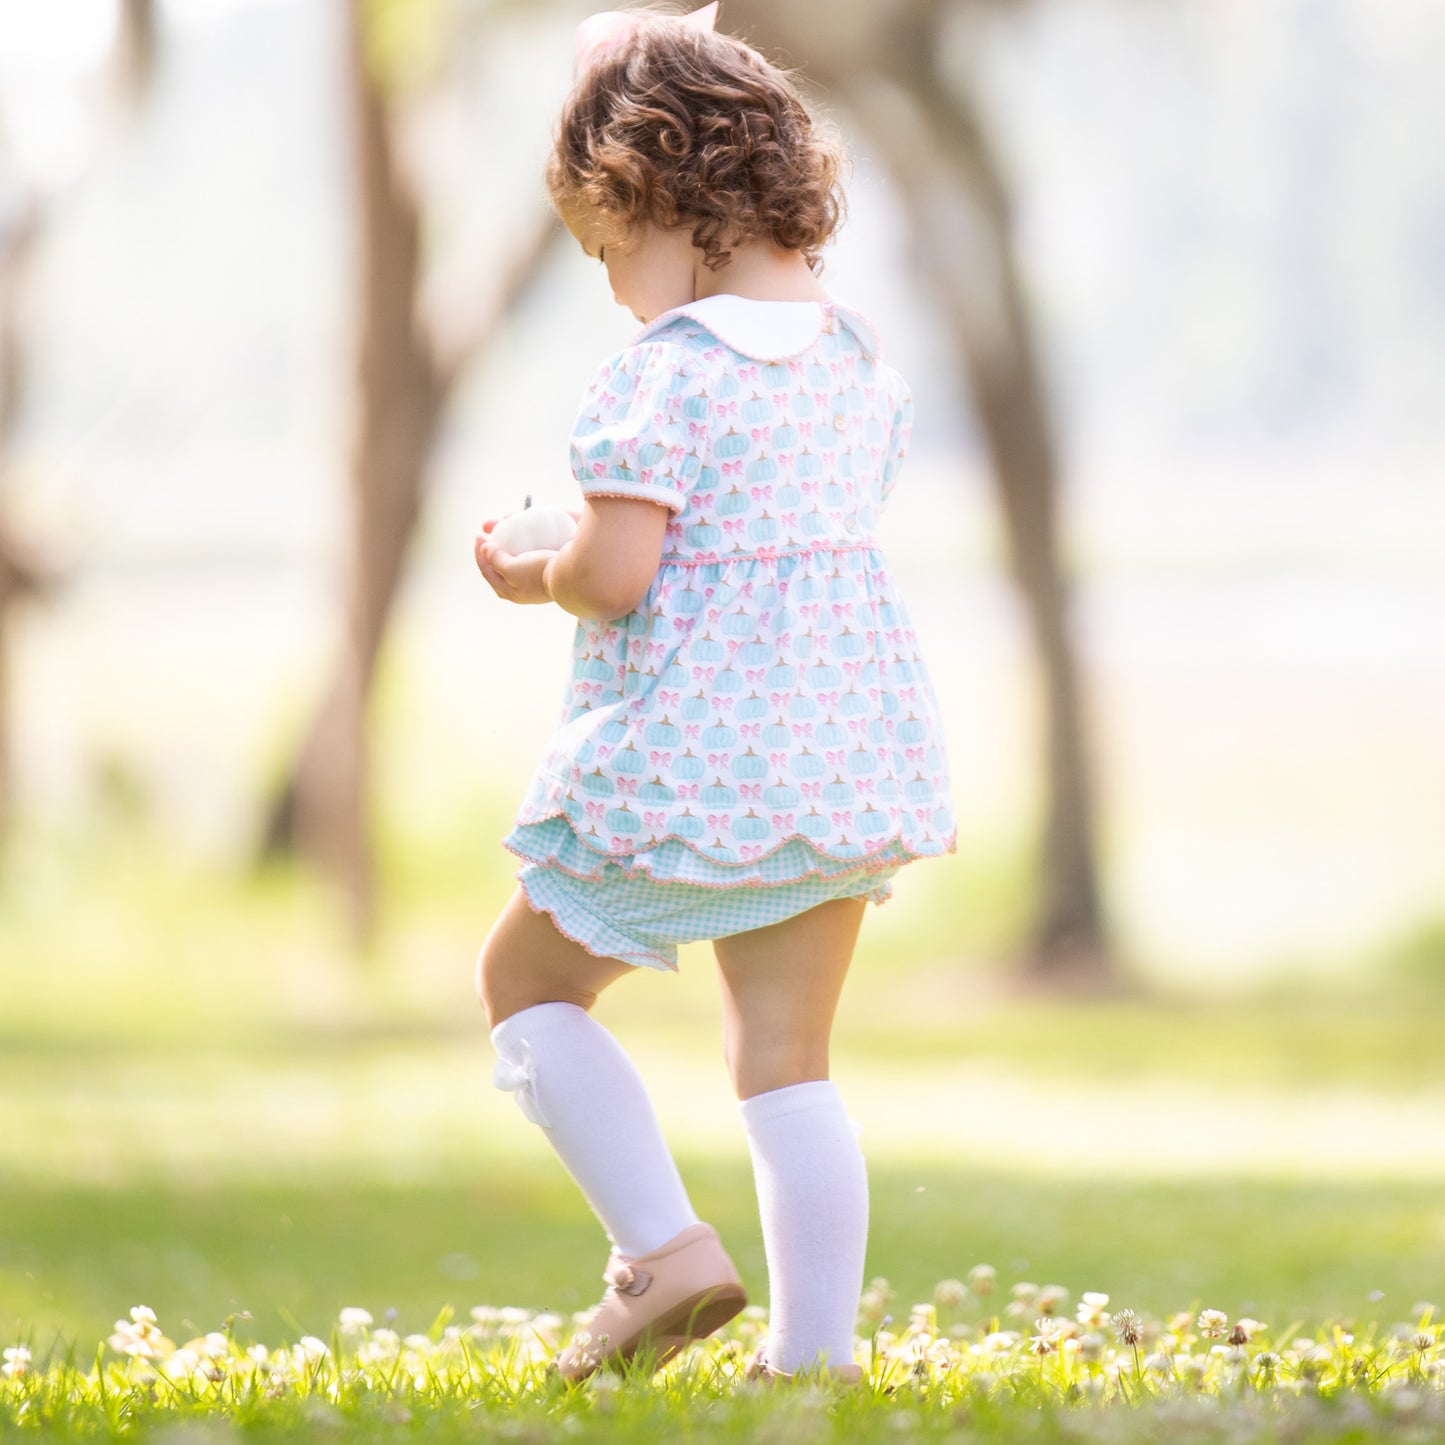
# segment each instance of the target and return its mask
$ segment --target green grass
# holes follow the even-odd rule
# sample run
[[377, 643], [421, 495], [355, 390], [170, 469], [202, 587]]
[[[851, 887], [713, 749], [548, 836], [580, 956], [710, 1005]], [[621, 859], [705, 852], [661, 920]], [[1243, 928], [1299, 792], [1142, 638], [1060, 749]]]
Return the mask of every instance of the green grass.
[[[495, 861], [454, 862], [461, 838], [486, 836], [482, 823], [387, 835], [396, 891], [374, 948], [357, 963], [324, 889], [286, 868], [243, 879], [187, 862], [120, 821], [78, 841], [30, 830], [12, 843], [0, 872], [0, 1101], [0, 1335], [85, 1359], [132, 1305], [152, 1306], [176, 1339], [205, 1334], [239, 1311], [238, 1339], [271, 1345], [330, 1332], [341, 1308], [361, 1305], [405, 1331], [425, 1331], [445, 1308], [507, 1305], [568, 1315], [595, 1300], [604, 1250], [600, 1231], [537, 1135], [487, 1082], [491, 1058], [470, 988], [471, 957], [510, 880]], [[1439, 930], [1408, 932], [1397, 974], [1364, 964], [1354, 993], [1291, 985], [1249, 998], [1165, 996], [1089, 1003], [1024, 998], [1002, 987], [1001, 944], [1021, 915], [1020, 850], [1004, 847], [962, 912], [925, 882], [872, 918], [839, 1021], [834, 1071], [865, 1131], [874, 1205], [868, 1272], [890, 1280], [900, 1320], [942, 1280], [989, 1262], [1001, 1279], [1096, 1291], [1153, 1316], [1208, 1307], [1317, 1330], [1332, 1319], [1387, 1328], [1445, 1293], [1445, 1134], [1445, 1007], [1431, 962]], [[49, 1422], [57, 1435], [187, 1430], [209, 1438], [294, 1438], [327, 1429], [372, 1437], [509, 1433], [509, 1438], [603, 1438], [1094, 1439], [1103, 1427], [1049, 1395], [876, 1394], [867, 1408], [763, 1400], [737, 1386], [728, 1350], [679, 1380], [565, 1398], [534, 1381], [499, 1413], [460, 1394], [279, 1397], [246, 1414], [156, 1406], [143, 1391], [124, 1419], [88, 1404]], [[755, 1299], [765, 1298], [762, 1251], [743, 1143], [718, 1056], [716, 988], [706, 950], [686, 952], [682, 976], [629, 979], [600, 1008], [651, 1080], [699, 1210], [723, 1230]], [[1371, 1399], [1369, 1420], [1322, 1399], [1297, 1419], [1300, 1440], [1407, 1430], [1410, 1412]], [[1108, 1439], [1206, 1430], [1211, 1407], [1160, 1397]], [[1237, 1439], [1270, 1438], [1268, 1405], [1244, 1401], [1230, 1418]], [[0, 1408], [0, 1435], [33, 1425]]]

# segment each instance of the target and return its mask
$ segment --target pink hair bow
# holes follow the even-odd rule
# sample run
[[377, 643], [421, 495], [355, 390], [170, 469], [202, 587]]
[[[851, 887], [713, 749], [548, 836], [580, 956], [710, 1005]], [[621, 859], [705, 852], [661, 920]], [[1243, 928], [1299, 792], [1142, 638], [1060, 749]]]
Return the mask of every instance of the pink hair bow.
[[709, 31], [715, 28], [719, 0], [712, 2], [682, 17], [662, 17], [619, 11], [602, 12], [589, 17], [580, 23], [575, 33], [576, 68], [579, 73], [607, 51], [627, 41], [645, 24], [659, 19], [674, 18], [680, 23], [695, 29]]

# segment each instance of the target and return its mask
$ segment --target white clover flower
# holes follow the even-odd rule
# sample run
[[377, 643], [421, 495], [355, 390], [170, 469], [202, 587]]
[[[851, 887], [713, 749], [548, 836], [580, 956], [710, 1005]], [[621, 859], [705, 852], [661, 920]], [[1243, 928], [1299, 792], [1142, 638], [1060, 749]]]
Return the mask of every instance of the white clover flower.
[[992, 1293], [996, 1284], [997, 1273], [994, 1267], [988, 1264], [981, 1263], [976, 1265], [969, 1271], [968, 1280], [969, 1287], [979, 1296], [986, 1296]]
[[1091, 1329], [1101, 1329], [1108, 1321], [1107, 1307], [1109, 1302], [1109, 1294], [1093, 1291], [1083, 1292], [1076, 1310], [1076, 1322]]
[[327, 1344], [318, 1337], [311, 1335], [302, 1335], [294, 1350], [305, 1360], [314, 1363], [329, 1357], [330, 1350]]
[[157, 1325], [157, 1315], [151, 1308], [144, 1306], [135, 1306], [129, 1311], [132, 1322], [138, 1325]]
[[934, 1291], [934, 1301], [936, 1306], [947, 1309], [958, 1308], [966, 1302], [968, 1295], [968, 1287], [959, 1279], [945, 1279], [936, 1285]]
[[496, 1307], [483, 1305], [474, 1307], [470, 1311], [470, 1316], [476, 1324], [486, 1327], [497, 1323], [499, 1312]]
[[261, 1343], [255, 1343], [247, 1348], [246, 1355], [252, 1362], [258, 1365], [263, 1365], [267, 1363], [269, 1356], [268, 1347]]
[[12, 1379], [19, 1379], [25, 1375], [33, 1359], [31, 1352], [26, 1346], [19, 1345], [5, 1349], [0, 1357], [4, 1365], [0, 1367], [0, 1375]]
[[1136, 1345], [1140, 1340], [1142, 1331], [1136, 1313], [1130, 1309], [1124, 1309], [1115, 1313], [1112, 1322], [1122, 1342], [1128, 1345]]
[[1080, 1357], [1085, 1363], [1097, 1363], [1102, 1357], [1106, 1344], [1105, 1336], [1096, 1332], [1085, 1333], [1078, 1341]]
[[435, 1345], [428, 1335], [417, 1333], [407, 1335], [401, 1343], [413, 1352], [425, 1355], [432, 1353]]
[[1069, 1291], [1060, 1285], [1053, 1284], [1044, 1286], [1039, 1292], [1037, 1304], [1041, 1313], [1047, 1316], [1056, 1314], [1058, 1307], [1069, 1299]]
[[1013, 1349], [1020, 1341], [1022, 1337], [1018, 1332], [1010, 1330], [992, 1332], [986, 1335], [983, 1344], [985, 1349], [992, 1353], [1001, 1353]]
[[373, 1318], [369, 1311], [360, 1307], [343, 1307], [339, 1314], [339, 1326], [342, 1331], [348, 1333], [370, 1328], [373, 1323]]
[[1198, 1327], [1206, 1338], [1218, 1338], [1224, 1334], [1228, 1324], [1228, 1317], [1225, 1312], [1215, 1309], [1206, 1309], [1198, 1317]]
[[1268, 1375], [1278, 1370], [1281, 1362], [1280, 1356], [1272, 1351], [1263, 1351], [1257, 1357], [1254, 1363], [1254, 1368], [1262, 1374]]
[[1053, 1353], [1059, 1346], [1059, 1322], [1051, 1317], [1039, 1317], [1035, 1322], [1036, 1333], [1030, 1338], [1029, 1347], [1032, 1353], [1042, 1356]]

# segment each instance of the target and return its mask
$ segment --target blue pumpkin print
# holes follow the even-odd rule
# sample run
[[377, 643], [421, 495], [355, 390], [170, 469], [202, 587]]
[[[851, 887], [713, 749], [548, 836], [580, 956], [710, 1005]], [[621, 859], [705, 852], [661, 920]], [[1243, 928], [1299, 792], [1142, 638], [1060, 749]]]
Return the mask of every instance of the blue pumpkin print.
[[932, 784], [921, 772], [916, 772], [913, 778], [905, 785], [904, 793], [907, 800], [914, 803], [923, 803], [931, 800], [934, 792]]
[[[828, 507], [836, 509], [844, 508], [848, 501], [848, 490], [836, 479], [830, 478], [824, 485], [824, 501]], [[840, 464], [839, 474], [847, 475], [844, 467]]]
[[612, 372], [608, 384], [610, 389], [619, 397], [630, 396], [636, 387], [636, 378], [626, 369], [620, 368]]
[[840, 569], [836, 569], [828, 581], [828, 593], [830, 600], [837, 601], [846, 600], [855, 596], [857, 592], [856, 585], [852, 579], [844, 574]]
[[881, 711], [887, 716], [893, 716], [899, 710], [900, 704], [897, 698], [891, 692], [882, 692], [880, 696]]
[[746, 752], [734, 758], [732, 765], [732, 772], [735, 777], [749, 780], [765, 776], [767, 769], [767, 760], [750, 746]]
[[[691, 481], [700, 475], [701, 467], [701, 460], [696, 451], [689, 451], [684, 456], [679, 465], [678, 472], [682, 479]], [[672, 475], [669, 471], [668, 476]]]
[[878, 767], [878, 760], [875, 754], [860, 744], [849, 756], [848, 764], [851, 772], [856, 775], [865, 775], [875, 773]]
[[658, 442], [650, 441], [639, 446], [637, 459], [640, 467], [653, 468], [667, 456], [667, 448]]
[[808, 367], [808, 381], [814, 391], [821, 391], [831, 386], [832, 378], [830, 368], [818, 362], [811, 362]]
[[820, 450], [826, 452], [835, 452], [841, 442], [841, 436], [831, 423], [826, 420], [821, 420], [815, 424], [813, 436], [814, 441]]
[[768, 661], [773, 655], [774, 649], [768, 644], [762, 641], [761, 636], [755, 636], [751, 641], [745, 643], [739, 651], [739, 656], [744, 665], [750, 667], [756, 667]]
[[827, 532], [829, 524], [827, 515], [820, 508], [815, 505], [813, 509], [803, 515], [801, 524], [805, 535], [810, 536], [820, 536]]
[[784, 632], [789, 631], [795, 626], [798, 619], [798, 613], [790, 606], [785, 604], [774, 613], [772, 620], [772, 627], [775, 632]]
[[800, 691], [795, 693], [789, 704], [789, 716], [796, 720], [806, 720], [816, 716], [818, 709], [817, 702], [810, 696]]
[[735, 485], [718, 499], [717, 506], [718, 512], [723, 515], [735, 515], [747, 510], [749, 503], [748, 494]]
[[677, 689], [687, 685], [690, 675], [688, 670], [675, 658], [664, 668], [661, 679], [661, 684], [667, 688]]
[[823, 773], [825, 765], [822, 758], [806, 747], [793, 757], [793, 772], [799, 776], [808, 777], [814, 777]]
[[814, 808], [797, 820], [797, 826], [800, 832], [809, 838], [817, 839], [825, 837], [831, 829], [828, 819]]
[[722, 624], [723, 630], [730, 635], [737, 636], [742, 636], [754, 631], [755, 623], [753, 615], [740, 605], [736, 610], [728, 613], [724, 616]]
[[613, 765], [617, 771], [629, 774], [637, 774], [642, 772], [645, 765], [644, 755], [630, 742], [626, 746], [613, 755]]
[[764, 746], [771, 750], [779, 750], [787, 747], [792, 742], [792, 729], [781, 718], [763, 730], [762, 739]]
[[820, 659], [812, 664], [806, 671], [806, 684], [816, 691], [823, 691], [840, 686], [843, 680], [843, 675], [837, 667]]
[[790, 369], [778, 361], [766, 363], [762, 371], [762, 380], [769, 389], [776, 391], [787, 385], [790, 379]]
[[770, 420], [775, 412], [771, 402], [754, 392], [748, 401], [743, 403], [742, 410], [743, 419], [751, 424], [761, 424]]
[[715, 838], [712, 844], [707, 845], [698, 850], [708, 857], [719, 863], [734, 863], [740, 860], [736, 850], [728, 846], [719, 838]]
[[705, 693], [700, 689], [698, 692], [684, 699], [681, 705], [681, 712], [684, 719], [690, 721], [695, 721], [707, 715], [710, 711], [710, 703]]
[[783, 779], [779, 778], [776, 782], [764, 791], [763, 800], [770, 807], [790, 807], [796, 805], [800, 800], [800, 795], [797, 789], [786, 783]]
[[687, 527], [685, 537], [690, 546], [703, 550], [714, 548], [721, 538], [721, 531], [716, 525], [708, 522], [696, 522]]
[[880, 718], [875, 718], [870, 721], [869, 728], [869, 739], [876, 745], [886, 745], [892, 740], [891, 736], [890, 725], [887, 720]]
[[647, 726], [644, 732], [644, 740], [650, 745], [660, 747], [672, 747], [681, 741], [682, 735], [681, 731], [665, 714], [661, 719], [655, 720]]
[[718, 672], [713, 683], [715, 690], [720, 693], [731, 693], [740, 691], [742, 687], [742, 676], [730, 666]]
[[882, 626], [886, 628], [891, 628], [897, 625], [899, 621], [898, 611], [896, 606], [893, 602], [885, 600], [879, 604], [879, 619]]
[[589, 739], [584, 738], [577, 748], [574, 761], [579, 767], [592, 759], [596, 752], [595, 744]]
[[885, 801], [893, 801], [899, 796], [900, 788], [897, 779], [891, 774], [876, 782], [876, 791], [879, 797]]
[[689, 419], [698, 420], [706, 418], [710, 411], [710, 403], [708, 395], [704, 392], [691, 395], [684, 400], [682, 408], [683, 415]]
[[639, 790], [639, 801], [652, 804], [672, 802], [675, 797], [675, 789], [663, 781], [660, 774], [642, 784]]
[[708, 808], [726, 808], [735, 805], [738, 800], [737, 790], [718, 777], [713, 783], [702, 790], [702, 801]]
[[870, 416], [865, 425], [865, 433], [870, 446], [881, 447], [886, 439], [883, 425], [877, 417]]
[[841, 804], [852, 800], [854, 794], [852, 785], [841, 778], [841, 775], [835, 775], [834, 779], [824, 786], [823, 791], [824, 800], [831, 803]]
[[782, 689], [792, 687], [797, 677], [797, 669], [791, 664], [780, 661], [774, 664], [768, 671], [767, 678], [767, 686], [772, 689]]
[[897, 683], [904, 684], [913, 682], [917, 680], [917, 670], [912, 659], [900, 656], [895, 656], [892, 668], [892, 680]]
[[690, 581], [683, 589], [675, 594], [675, 600], [674, 605], [679, 612], [690, 615], [700, 613], [704, 606], [705, 600], [701, 591], [693, 587]]
[[704, 491], [713, 491], [720, 484], [721, 478], [720, 473], [717, 468], [709, 465], [703, 465], [699, 471], [698, 480], [698, 487]]
[[609, 744], [620, 742], [626, 735], [628, 728], [627, 722], [620, 717], [614, 716], [606, 721], [599, 730], [599, 736], [602, 741]]
[[705, 767], [704, 760], [689, 748], [684, 754], [674, 760], [673, 771], [678, 778], [684, 780], [696, 780], [702, 776]]
[[579, 436], [585, 436], [593, 434], [601, 428], [602, 422], [599, 413], [580, 419], [575, 428], [575, 434]]
[[743, 454], [748, 448], [748, 439], [745, 434], [738, 433], [734, 428], [730, 427], [727, 433], [715, 441], [714, 450], [720, 457], [731, 458]]
[[808, 420], [814, 415], [815, 409], [811, 394], [801, 386], [792, 398], [792, 411], [799, 419]]
[[696, 838], [702, 836], [705, 826], [702, 818], [694, 814], [687, 808], [680, 814], [673, 817], [670, 824], [671, 832], [682, 838]]
[[952, 819], [948, 808], [941, 805], [933, 811], [933, 826], [940, 833], [946, 833], [952, 828]]
[[790, 422], [785, 421], [773, 429], [772, 438], [772, 444], [778, 452], [789, 452], [796, 444], [798, 437], [797, 428]]
[[594, 796], [601, 797], [611, 796], [615, 791], [615, 786], [610, 778], [597, 767], [593, 772], [583, 775], [582, 784], [585, 791]]
[[795, 470], [800, 477], [810, 477], [820, 475], [823, 470], [823, 463], [821, 458], [805, 447], [802, 453], [797, 456], [795, 463]]
[[631, 834], [640, 831], [641, 821], [637, 814], [631, 811], [625, 801], [620, 807], [608, 810], [606, 817], [607, 826], [614, 832]]
[[721, 660], [725, 654], [725, 650], [722, 644], [712, 637], [711, 632], [706, 632], [703, 637], [693, 642], [693, 655], [697, 661], [707, 663]]
[[865, 687], [876, 686], [881, 676], [878, 660], [874, 657], [869, 657], [860, 667], [857, 681]]
[[588, 448], [586, 454], [590, 460], [603, 461], [610, 456], [614, 448], [613, 441], [607, 437], [603, 437]]
[[704, 746], [710, 750], [721, 750], [730, 748], [736, 743], [738, 735], [734, 728], [724, 722], [716, 722], [703, 731], [702, 739]]
[[748, 481], [752, 484], [761, 484], [774, 480], [777, 475], [777, 466], [775, 461], [765, 455], [761, 455], [749, 464], [747, 473]]
[[718, 383], [718, 394], [720, 398], [727, 399], [738, 394], [741, 389], [741, 384], [737, 378], [731, 371], [726, 371]]
[[855, 825], [862, 836], [875, 836], [885, 831], [888, 825], [888, 815], [870, 805], [856, 817]]
[[805, 661], [812, 656], [814, 647], [814, 635], [811, 627], [794, 638], [794, 652], [800, 661]]
[[921, 741], [925, 738], [927, 731], [925, 724], [920, 721], [911, 710], [907, 717], [897, 725], [897, 734], [900, 742], [911, 745]]
[[776, 490], [776, 501], [780, 509], [785, 510], [797, 507], [803, 498], [800, 490], [793, 482], [785, 480], [779, 484]]
[[832, 644], [833, 650], [838, 656], [857, 656], [864, 652], [865, 644], [861, 635], [853, 631], [845, 626], [844, 630], [835, 637]]
[[764, 838], [770, 830], [770, 826], [766, 819], [756, 814], [751, 807], [746, 814], [733, 820], [732, 833], [741, 840], [754, 841]]
[[756, 542], [768, 542], [776, 539], [779, 533], [779, 529], [776, 519], [765, 510], [749, 524], [749, 535]]
[[754, 690], [748, 697], [739, 701], [736, 708], [737, 715], [744, 720], [751, 720], [764, 715], [767, 708], [767, 701]]
[[587, 678], [592, 681], [605, 681], [613, 679], [615, 675], [615, 668], [600, 654], [593, 654], [592, 660], [588, 663], [586, 673]]
[[810, 573], [799, 578], [795, 588], [799, 601], [810, 601], [815, 600], [823, 596], [826, 589], [822, 579]]
[[754, 589], [753, 598], [753, 606], [760, 614], [773, 607], [780, 594], [777, 585], [770, 581], [765, 581]]
[[819, 744], [826, 747], [835, 747], [847, 741], [847, 731], [830, 716], [816, 729], [816, 739]]

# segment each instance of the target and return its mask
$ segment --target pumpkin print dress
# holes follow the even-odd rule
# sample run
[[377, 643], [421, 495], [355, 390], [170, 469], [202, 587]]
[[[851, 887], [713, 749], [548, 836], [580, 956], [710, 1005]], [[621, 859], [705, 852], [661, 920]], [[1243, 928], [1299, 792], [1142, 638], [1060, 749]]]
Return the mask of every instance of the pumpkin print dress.
[[903, 863], [953, 850], [955, 833], [936, 698], [875, 530], [904, 455], [913, 413], [906, 382], [881, 360], [875, 332], [860, 315], [834, 302], [764, 302], [721, 294], [665, 312], [598, 369], [588, 387], [570, 445], [573, 470], [584, 494], [648, 500], [671, 511], [659, 571], [642, 604], [617, 621], [579, 621], [561, 725], [549, 743], [505, 845], [524, 861], [516, 875], [531, 905], [592, 953], [638, 965], [676, 969], [676, 945], [770, 925], [833, 898], [861, 895], [882, 903]]

